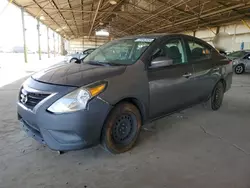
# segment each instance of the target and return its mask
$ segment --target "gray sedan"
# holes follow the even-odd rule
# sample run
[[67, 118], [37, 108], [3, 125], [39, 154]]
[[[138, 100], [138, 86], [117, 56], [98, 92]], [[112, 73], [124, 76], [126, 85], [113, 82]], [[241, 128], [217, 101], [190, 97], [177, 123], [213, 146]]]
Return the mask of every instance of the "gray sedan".
[[247, 50], [243, 51], [239, 51], [233, 52], [227, 55], [228, 58], [233, 61], [233, 67], [236, 74], [242, 74], [242, 73], [250, 71], [250, 50]]
[[86, 57], [82, 63], [68, 63], [60, 64], [56, 67], [49, 68], [33, 75], [25, 81], [19, 92], [17, 112], [19, 120], [23, 129], [27, 134], [41, 143], [46, 144], [53, 150], [64, 151], [82, 149], [101, 144], [103, 148], [112, 153], [122, 153], [132, 149], [138, 139], [142, 125], [175, 112], [182, 110], [198, 103], [205, 103], [207, 108], [218, 110], [222, 105], [224, 93], [230, 89], [232, 81], [232, 62], [220, 55], [212, 46], [201, 40], [187, 35], [174, 34], [158, 35], [129, 36], [111, 41], [101, 46]]

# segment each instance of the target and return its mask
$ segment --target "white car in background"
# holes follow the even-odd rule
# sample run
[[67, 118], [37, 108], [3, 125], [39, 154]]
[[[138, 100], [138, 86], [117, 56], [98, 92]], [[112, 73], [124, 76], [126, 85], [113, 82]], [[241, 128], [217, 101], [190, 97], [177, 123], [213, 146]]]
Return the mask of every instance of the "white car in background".
[[250, 50], [243, 50], [239, 51], [233, 52], [227, 55], [227, 58], [231, 60], [232, 60], [233, 64], [233, 68], [236, 74], [241, 74], [245, 72], [249, 72], [250, 70]]
[[90, 48], [92, 49], [88, 49], [82, 52], [78, 52], [74, 54], [70, 54], [65, 57], [65, 61], [71, 63], [75, 63], [76, 61], [84, 58], [95, 50], [95, 48]]

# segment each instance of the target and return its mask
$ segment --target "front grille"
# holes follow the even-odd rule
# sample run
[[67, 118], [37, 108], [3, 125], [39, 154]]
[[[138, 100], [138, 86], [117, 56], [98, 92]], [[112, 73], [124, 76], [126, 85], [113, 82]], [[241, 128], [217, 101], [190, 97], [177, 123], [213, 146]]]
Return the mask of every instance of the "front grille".
[[[33, 109], [37, 104], [50, 95], [51, 94], [35, 92], [31, 92], [22, 87], [20, 91], [19, 100], [23, 105], [30, 109]], [[27, 97], [27, 99], [25, 100], [21, 100], [25, 97]]]

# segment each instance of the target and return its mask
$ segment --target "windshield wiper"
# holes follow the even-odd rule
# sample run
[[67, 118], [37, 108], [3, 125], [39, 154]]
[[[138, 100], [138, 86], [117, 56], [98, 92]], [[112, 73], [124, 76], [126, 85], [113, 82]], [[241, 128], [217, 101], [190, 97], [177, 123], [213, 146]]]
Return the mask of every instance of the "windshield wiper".
[[88, 61], [90, 62], [86, 62], [86, 63], [94, 65], [97, 65], [108, 66], [106, 65], [111, 66], [123, 66], [124, 64], [117, 63], [113, 62], [107, 62], [93, 61]]
[[99, 65], [104, 66], [106, 65], [102, 62], [96, 61], [89, 61], [85, 63], [93, 65]]
[[[104, 62], [112, 66], [127, 66], [127, 65], [131, 65], [127, 63], [127, 61], [125, 61], [122, 63], [121, 60], [117, 60], [117, 61], [109, 61], [109, 62]], [[125, 62], [126, 62], [126, 63]]]

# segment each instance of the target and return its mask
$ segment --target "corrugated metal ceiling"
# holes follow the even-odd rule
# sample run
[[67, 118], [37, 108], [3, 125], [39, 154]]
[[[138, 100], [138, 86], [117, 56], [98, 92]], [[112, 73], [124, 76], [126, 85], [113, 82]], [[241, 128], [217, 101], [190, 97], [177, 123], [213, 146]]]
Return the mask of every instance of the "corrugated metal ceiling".
[[94, 35], [94, 31], [100, 29], [107, 29], [115, 37], [127, 35], [152, 33], [167, 32], [180, 32], [202, 28], [212, 27], [231, 23], [238, 20], [250, 18], [250, 0], [179, 0], [175, 1], [171, 0], [112, 0], [117, 4], [111, 4], [111, 0], [25, 0], [13, 0], [14, 4], [24, 8], [29, 13], [35, 17], [40, 18], [41, 16], [45, 18], [42, 22], [51, 28], [67, 38], [79, 38], [83, 36], [89, 36]]

